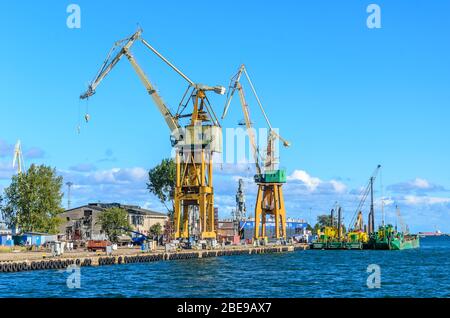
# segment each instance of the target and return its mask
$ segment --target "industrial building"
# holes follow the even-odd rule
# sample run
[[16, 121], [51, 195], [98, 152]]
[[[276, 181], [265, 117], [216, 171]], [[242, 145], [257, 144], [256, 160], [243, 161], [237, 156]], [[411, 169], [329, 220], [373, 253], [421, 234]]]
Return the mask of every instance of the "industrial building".
[[[306, 234], [308, 223], [302, 220], [287, 220], [286, 225], [286, 238], [292, 238], [296, 236], [300, 236]], [[239, 228], [240, 234], [242, 239], [249, 240], [253, 239], [255, 228], [255, 221], [252, 219], [248, 220], [244, 220], [239, 222]], [[270, 238], [275, 236], [275, 224], [274, 220], [269, 220], [266, 224], [266, 236]]]
[[60, 226], [59, 232], [65, 235], [66, 240], [102, 240], [107, 239], [106, 234], [102, 231], [99, 219], [99, 215], [109, 208], [121, 208], [127, 211], [128, 215], [128, 221], [132, 229], [145, 235], [149, 234], [149, 230], [152, 225], [159, 223], [163, 229], [168, 218], [166, 214], [149, 210], [133, 205], [124, 205], [117, 203], [88, 203], [90, 204], [67, 210], [59, 215], [64, 221]]
[[43, 246], [49, 243], [57, 241], [57, 235], [52, 235], [47, 233], [31, 232], [25, 232], [20, 235], [11, 236], [15, 245], [26, 246]]
[[[235, 220], [220, 220], [218, 223], [217, 234], [219, 242], [228, 242], [238, 244], [240, 240], [244, 240], [250, 242], [253, 238], [255, 227], [255, 223], [254, 219], [243, 219], [239, 221]], [[288, 219], [286, 223], [286, 234], [288, 239], [296, 237], [301, 237], [305, 238], [312, 235], [307, 231], [308, 223], [303, 220], [298, 220]], [[267, 237], [274, 237], [275, 233], [275, 221], [270, 219], [266, 224]]]

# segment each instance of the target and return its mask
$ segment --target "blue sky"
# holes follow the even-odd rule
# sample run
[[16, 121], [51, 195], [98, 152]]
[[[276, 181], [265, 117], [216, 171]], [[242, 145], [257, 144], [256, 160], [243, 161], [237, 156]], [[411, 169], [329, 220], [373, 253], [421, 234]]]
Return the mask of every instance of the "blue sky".
[[[434, 230], [435, 226], [450, 233], [450, 174], [448, 170], [450, 129], [448, 124], [450, 97], [450, 26], [448, 1], [254, 1], [215, 2], [211, 1], [135, 1], [131, 3], [107, 1], [10, 1], [0, 0], [0, 32], [2, 43], [0, 54], [0, 190], [9, 183], [12, 146], [18, 138], [22, 140], [27, 164], [34, 162], [54, 166], [66, 179], [74, 182], [73, 200], [76, 205], [90, 201], [116, 201], [139, 204], [154, 209], [163, 208], [145, 189], [146, 171], [170, 154], [170, 143], [164, 122], [127, 61], [123, 60], [104, 81], [88, 104], [77, 99], [98, 70], [113, 42], [134, 32], [138, 22], [144, 30], [143, 36], [196, 82], [226, 85], [241, 63], [246, 64], [273, 124], [293, 146], [280, 152], [281, 161], [290, 176], [285, 192], [289, 216], [309, 219], [326, 212], [338, 201], [344, 206], [346, 219], [350, 220], [358, 201], [357, 193], [378, 163], [383, 164], [382, 185], [377, 184], [377, 195], [386, 197], [386, 213], [393, 217], [395, 204], [399, 205], [412, 230]], [[172, 109], [177, 106], [185, 87], [182, 80], [140, 45], [136, 45], [132, 51]], [[240, 177], [251, 178], [249, 167], [230, 167], [216, 170], [216, 202], [225, 218], [234, 206], [235, 181]], [[371, 2], [381, 6], [382, 29], [368, 29], [366, 8]], [[72, 2], [81, 7], [81, 29], [68, 29], [66, 8]], [[222, 127], [233, 127], [242, 116], [236, 99]], [[220, 114], [225, 100], [219, 96], [210, 96], [214, 109]], [[249, 210], [253, 209], [255, 186], [248, 181], [247, 188]], [[257, 114], [255, 100], [248, 99], [257, 126], [264, 126]], [[83, 123], [82, 117], [87, 110], [92, 118], [89, 124]], [[76, 133], [77, 123], [81, 123], [81, 134]]]

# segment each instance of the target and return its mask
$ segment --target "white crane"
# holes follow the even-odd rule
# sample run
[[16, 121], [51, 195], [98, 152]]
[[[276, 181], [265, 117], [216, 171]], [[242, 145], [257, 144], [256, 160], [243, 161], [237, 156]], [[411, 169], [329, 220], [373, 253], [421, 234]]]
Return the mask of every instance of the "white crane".
[[12, 163], [13, 168], [16, 168], [16, 163], [17, 165], [17, 170], [18, 174], [20, 174], [25, 170], [24, 166], [25, 166], [23, 158], [22, 150], [21, 146], [21, 142], [22, 141], [18, 140], [15, 146], [14, 150], [13, 165]]

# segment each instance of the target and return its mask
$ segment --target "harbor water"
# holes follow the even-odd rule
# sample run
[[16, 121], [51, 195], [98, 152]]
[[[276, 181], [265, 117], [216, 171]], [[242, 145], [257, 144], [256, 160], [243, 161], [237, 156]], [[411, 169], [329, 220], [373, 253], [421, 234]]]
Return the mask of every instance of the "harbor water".
[[[351, 251], [313, 250], [257, 255], [241, 255], [207, 258], [92, 267], [81, 267], [79, 274], [75, 271], [53, 270], [34, 271], [11, 273], [0, 273], [0, 297], [221, 297], [377, 297], [450, 297], [450, 237], [428, 237], [421, 240], [421, 248], [401, 251]], [[372, 272], [367, 270], [376, 266], [379, 270], [380, 286], [373, 286], [371, 278]]]

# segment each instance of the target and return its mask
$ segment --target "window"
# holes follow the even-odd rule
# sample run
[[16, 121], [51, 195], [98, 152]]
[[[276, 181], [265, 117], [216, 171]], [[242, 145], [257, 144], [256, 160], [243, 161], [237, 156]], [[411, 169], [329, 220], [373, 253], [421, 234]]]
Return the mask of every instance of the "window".
[[145, 224], [144, 223], [144, 217], [140, 215], [132, 215], [131, 217], [131, 221], [132, 225], [136, 226], [141, 225]]

